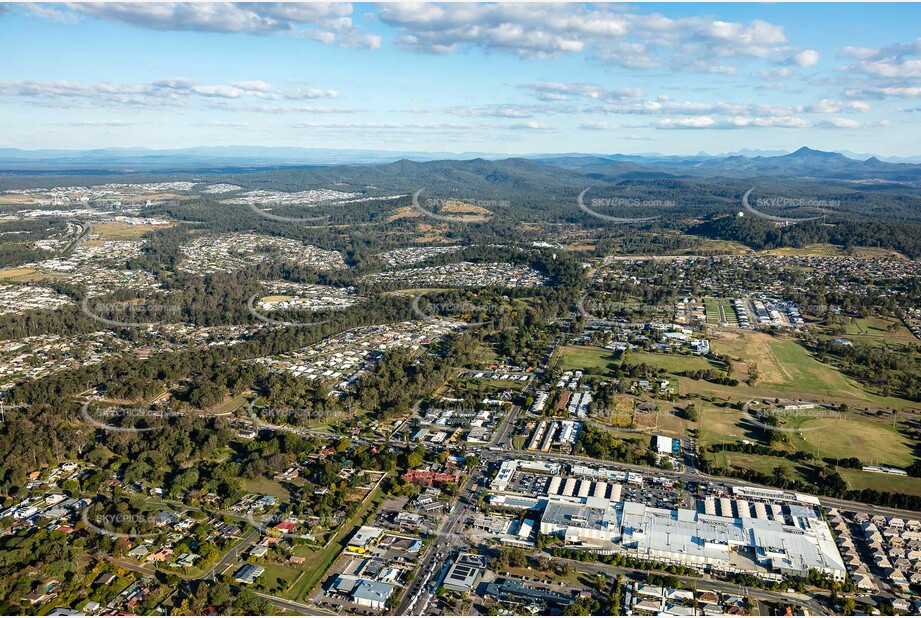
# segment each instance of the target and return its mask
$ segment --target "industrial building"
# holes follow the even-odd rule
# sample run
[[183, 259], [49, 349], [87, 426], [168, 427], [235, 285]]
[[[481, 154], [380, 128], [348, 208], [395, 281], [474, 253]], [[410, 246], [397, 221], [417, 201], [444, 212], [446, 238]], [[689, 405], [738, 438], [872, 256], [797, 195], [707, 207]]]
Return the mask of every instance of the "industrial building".
[[265, 569], [260, 566], [249, 564], [243, 566], [235, 573], [234, 578], [238, 583], [252, 584], [264, 573]]
[[393, 585], [346, 575], [339, 575], [335, 580], [330, 589], [331, 593], [346, 596], [355, 604], [377, 610], [385, 609], [388, 601], [392, 594], [394, 589]]
[[766, 508], [756, 509], [765, 518], [751, 517], [747, 501], [741, 506], [741, 517], [710, 515], [687, 509], [674, 510], [655, 508], [633, 502], [614, 502], [602, 497], [586, 496], [579, 504], [568, 498], [548, 499], [539, 530], [544, 534], [562, 536], [568, 543], [603, 549], [620, 549], [634, 556], [703, 569], [734, 570], [734, 556], [743, 551], [764, 569], [782, 575], [807, 576], [812, 569], [842, 582], [847, 570], [828, 526], [813, 508], [788, 504], [786, 517], [768, 519]]

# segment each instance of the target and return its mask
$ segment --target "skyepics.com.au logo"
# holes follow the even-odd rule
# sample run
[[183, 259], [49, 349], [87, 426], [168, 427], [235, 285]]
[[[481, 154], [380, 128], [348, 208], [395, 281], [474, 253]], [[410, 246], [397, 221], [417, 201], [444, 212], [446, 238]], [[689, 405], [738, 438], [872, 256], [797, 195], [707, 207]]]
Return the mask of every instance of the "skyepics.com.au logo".
[[620, 301], [600, 300], [592, 299], [586, 294], [581, 297], [576, 305], [577, 310], [586, 320], [600, 322], [611, 320], [622, 321], [631, 317], [648, 318], [659, 317], [671, 319], [676, 309], [675, 305], [663, 304], [628, 303]]
[[309, 430], [309, 425], [318, 421], [327, 421], [344, 417], [345, 411], [333, 409], [282, 408], [256, 405], [255, 400], [249, 402], [242, 417], [238, 417], [249, 421], [258, 429], [287, 432], [301, 434]]
[[830, 425], [824, 422], [816, 425], [803, 426], [799, 424], [793, 427], [783, 427], [779, 423], [789, 421], [799, 423], [808, 422], [814, 419], [827, 419], [836, 420], [842, 417], [841, 412], [815, 406], [811, 404], [789, 404], [778, 409], [768, 409], [752, 412], [750, 403], [743, 405], [743, 416], [747, 422], [766, 431], [788, 434], [802, 434], [817, 431]]
[[582, 211], [594, 217], [607, 222], [620, 224], [629, 223], [640, 223], [652, 221], [658, 219], [661, 215], [657, 215], [641, 217], [626, 217], [604, 214], [598, 210], [617, 208], [653, 212], [668, 208], [673, 208], [678, 204], [671, 200], [655, 200], [635, 198], [621, 196], [607, 197], [596, 197], [589, 200], [590, 206], [586, 202], [586, 194], [592, 188], [586, 188], [577, 197], [577, 205]]
[[143, 532], [161, 526], [174, 518], [178, 518], [177, 514], [167, 510], [161, 510], [154, 512], [104, 512], [104, 502], [98, 502], [84, 508], [81, 513], [81, 520], [88, 529], [113, 539], [153, 539], [160, 535], [157, 531]]
[[[180, 412], [150, 409], [136, 409], [120, 407], [107, 408], [90, 411], [90, 402], [85, 402], [81, 408], [81, 418], [89, 424], [105, 431], [127, 433], [145, 433], [155, 431], [161, 427], [167, 418], [182, 416]], [[143, 425], [137, 427], [137, 423], [143, 418]]]
[[[270, 220], [276, 222], [292, 224], [309, 224], [313, 225], [328, 222], [329, 217], [325, 215], [306, 217], [294, 217], [275, 214], [272, 210], [284, 206], [295, 206], [292, 204], [287, 204], [267, 202], [259, 204], [251, 202], [246, 202], [246, 206], [252, 211], [262, 217]], [[331, 206], [340, 205], [340, 201], [334, 200], [320, 200], [307, 204], [295, 204], [298, 206], [314, 209]]]
[[[758, 208], [767, 209], [808, 209], [825, 211], [840, 207], [841, 202], [837, 200], [806, 198], [774, 197], [756, 198], [755, 203]], [[790, 217], [771, 215], [752, 207], [750, 197], [756, 187], [752, 187], [742, 197], [742, 206], [749, 212], [757, 216], [771, 221], [792, 223], [817, 220], [823, 218], [826, 214], [821, 214], [808, 217]]]
[[171, 304], [153, 303], [142, 300], [107, 302], [92, 302], [87, 296], [81, 300], [80, 306], [83, 313], [92, 319], [108, 326], [132, 328], [145, 328], [180, 319], [182, 310], [179, 305]]
[[420, 189], [412, 194], [412, 205], [415, 210], [430, 218], [449, 223], [481, 223], [489, 220], [496, 211], [510, 206], [511, 201], [469, 198], [442, 198], [422, 195], [424, 189]]
[[275, 514], [266, 516], [261, 519], [257, 519], [254, 511], [247, 512], [246, 520], [250, 525], [266, 536], [291, 541], [314, 541], [315, 539], [311, 534], [301, 531], [301, 524], [297, 519], [293, 518], [286, 519], [283, 515]]
[[[330, 319], [294, 320], [282, 320], [269, 317], [265, 313], [273, 310], [268, 309], [265, 303], [261, 301], [257, 303], [257, 299], [261, 295], [255, 294], [247, 300], [247, 307], [251, 315], [257, 319], [268, 324], [282, 326], [311, 326], [324, 324], [330, 322]], [[316, 309], [304, 306], [303, 308], [297, 307], [286, 307], [284, 311], [301, 311], [307, 313], [317, 313]], [[328, 312], [334, 309], [327, 309]]]
[[412, 309], [419, 318], [426, 321], [440, 320], [461, 321], [469, 328], [486, 326], [495, 322], [509, 313], [509, 308], [501, 304], [473, 302], [465, 300], [443, 300], [433, 301], [423, 292], [414, 297], [412, 303]]

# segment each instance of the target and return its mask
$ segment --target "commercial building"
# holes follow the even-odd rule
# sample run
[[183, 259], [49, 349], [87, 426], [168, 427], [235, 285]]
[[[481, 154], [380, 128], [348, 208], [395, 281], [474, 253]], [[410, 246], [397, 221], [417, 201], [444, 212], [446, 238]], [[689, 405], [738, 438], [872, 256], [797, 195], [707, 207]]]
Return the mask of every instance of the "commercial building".
[[388, 584], [347, 575], [340, 575], [334, 581], [329, 591], [336, 594], [346, 596], [355, 604], [377, 610], [384, 610], [395, 586]]
[[450, 568], [442, 584], [446, 589], [463, 594], [473, 590], [476, 586], [486, 569], [486, 558], [482, 555], [466, 553], [462, 553], [458, 557], [454, 564]]
[[580, 503], [565, 499], [549, 499], [543, 514], [540, 529], [543, 534], [562, 536], [567, 543], [602, 549], [612, 549], [643, 558], [702, 569], [707, 568], [730, 571], [737, 569], [737, 553], [744, 551], [753, 556], [756, 563], [767, 571], [782, 575], [807, 576], [812, 569], [841, 582], [846, 578], [846, 568], [827, 523], [816, 513], [815, 508], [793, 505], [786, 506], [788, 525], [784, 519], [760, 519], [747, 516], [733, 517], [710, 515], [687, 509], [671, 510], [651, 507], [635, 502], [615, 503], [603, 498], [587, 497]]
[[383, 535], [384, 531], [379, 528], [367, 526], [362, 526], [353, 536], [348, 543], [347, 550], [359, 553], [365, 553], [370, 545], [372, 544]]

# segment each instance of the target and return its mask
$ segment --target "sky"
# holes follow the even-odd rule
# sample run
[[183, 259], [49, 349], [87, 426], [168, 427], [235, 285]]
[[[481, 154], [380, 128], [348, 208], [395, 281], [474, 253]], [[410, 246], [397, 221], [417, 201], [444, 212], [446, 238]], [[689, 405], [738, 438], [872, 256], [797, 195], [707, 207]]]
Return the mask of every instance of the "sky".
[[802, 147], [894, 156], [921, 155], [921, 4], [722, 4], [688, 3], [594, 4], [114, 3], [0, 4], [0, 147], [31, 149], [81, 149], [117, 147], [176, 148], [225, 145], [290, 146], [345, 149], [526, 154], [571, 152], [612, 153], [717, 154], [745, 149], [792, 150]]

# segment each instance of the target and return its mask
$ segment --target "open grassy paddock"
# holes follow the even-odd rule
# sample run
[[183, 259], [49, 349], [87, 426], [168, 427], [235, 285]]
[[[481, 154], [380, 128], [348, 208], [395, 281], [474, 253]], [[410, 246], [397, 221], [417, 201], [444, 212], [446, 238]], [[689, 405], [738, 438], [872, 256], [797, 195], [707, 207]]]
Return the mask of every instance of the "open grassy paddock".
[[628, 352], [621, 356], [611, 351], [595, 347], [573, 346], [563, 346], [558, 358], [558, 366], [563, 370], [581, 370], [587, 374], [601, 376], [610, 376], [614, 366], [622, 362], [629, 364], [646, 364], [661, 368], [670, 373], [675, 374], [682, 371], [705, 369], [722, 369], [720, 366], [701, 356], [642, 352]]
[[839, 458], [857, 457], [865, 463], [883, 464], [899, 467], [909, 466], [914, 460], [915, 445], [909, 438], [882, 419], [865, 419], [849, 413], [841, 418], [790, 418], [782, 425], [786, 428], [800, 428], [805, 430], [801, 433], [790, 434], [793, 445], [800, 450], [817, 453], [822, 458]]
[[849, 469], [839, 467], [838, 471], [848, 484], [850, 489], [872, 489], [883, 492], [901, 493], [921, 496], [921, 479], [917, 478], [875, 473]]
[[885, 397], [871, 392], [830, 365], [817, 361], [808, 350], [793, 339], [768, 334], [733, 331], [721, 331], [713, 335], [711, 346], [715, 352], [729, 355], [732, 359], [734, 376], [741, 379], [746, 375], [750, 364], [756, 364], [760, 377], [754, 388], [742, 383], [735, 387], [719, 385], [682, 378], [682, 392], [694, 392], [737, 400], [782, 398], [820, 403], [844, 403], [853, 408], [876, 409], [921, 410], [921, 404], [896, 397]]

